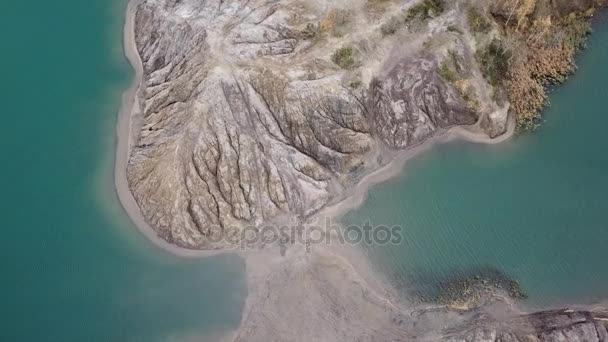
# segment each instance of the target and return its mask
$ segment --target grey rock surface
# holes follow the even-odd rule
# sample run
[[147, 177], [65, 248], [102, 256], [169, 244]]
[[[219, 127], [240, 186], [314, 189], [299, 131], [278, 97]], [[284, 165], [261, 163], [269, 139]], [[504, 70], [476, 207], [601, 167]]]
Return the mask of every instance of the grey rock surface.
[[447, 340], [451, 342], [557, 342], [599, 342], [608, 341], [607, 327], [608, 323], [608, 312], [597, 312], [582, 310], [563, 309], [559, 310], [543, 311], [531, 314], [518, 316], [503, 322], [482, 323], [476, 322], [472, 323], [464, 333], [458, 332]]
[[[446, 27], [460, 24], [463, 11], [455, 6], [448, 9], [444, 14], [413, 30], [405, 29], [385, 38], [378, 27], [393, 13], [407, 9], [416, 1], [385, 1], [382, 9], [374, 11], [369, 8], [371, 1], [225, 0], [144, 0], [138, 5], [135, 21], [135, 43], [143, 65], [144, 76], [137, 98], [141, 112], [134, 116], [134, 142], [127, 171], [130, 188], [145, 218], [161, 237], [171, 243], [192, 249], [214, 249], [235, 246], [244, 228], [292, 218], [305, 219], [327, 205], [343, 199], [344, 189], [355, 184], [358, 178], [391, 160], [377, 157], [419, 144], [441, 131], [456, 125], [473, 125], [483, 118], [483, 128], [494, 137], [506, 130], [507, 114], [495, 116], [499, 108], [488, 96], [488, 87], [474, 63], [474, 41], [448, 31]], [[436, 69], [449, 50], [461, 54], [471, 72], [472, 90], [483, 106], [472, 110], [453, 86], [439, 77]], [[358, 60], [353, 68], [342, 69], [332, 61], [332, 56], [339, 47], [350, 47]]]

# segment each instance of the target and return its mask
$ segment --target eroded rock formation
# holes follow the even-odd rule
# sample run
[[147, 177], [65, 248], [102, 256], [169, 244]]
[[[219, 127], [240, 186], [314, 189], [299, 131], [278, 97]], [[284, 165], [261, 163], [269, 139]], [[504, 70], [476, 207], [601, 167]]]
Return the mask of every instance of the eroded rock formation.
[[453, 336], [446, 339], [451, 342], [578, 342], [599, 342], [608, 341], [607, 327], [608, 323], [608, 312], [595, 312], [580, 310], [563, 309], [563, 310], [544, 311], [520, 316], [501, 322], [492, 322], [484, 326], [483, 322], [473, 321], [464, 334], [460, 331]]
[[[218, 236], [238, 237], [242, 228], [294, 217], [304, 219], [330, 203], [340, 200], [345, 187], [352, 186], [358, 177], [389, 161], [378, 157], [384, 150], [401, 150], [420, 143], [442, 130], [457, 125], [472, 125], [483, 120], [482, 127], [493, 137], [506, 131], [506, 106], [494, 103], [474, 58], [474, 41], [447, 28], [463, 22], [456, 2], [444, 11], [389, 36], [382, 33], [381, 26], [393, 13], [403, 13], [417, 1], [378, 1], [160, 0], [144, 0], [137, 7], [135, 23], [135, 43], [143, 64], [144, 77], [137, 96], [141, 111], [128, 169], [129, 185], [146, 219], [163, 239], [183, 247], [201, 249], [230, 247], [236, 239], [219, 241]], [[455, 86], [438, 75], [438, 66], [447, 55], [458, 55], [468, 73], [467, 97]], [[334, 57], [340, 48], [350, 64], [342, 64]], [[469, 106], [472, 96], [477, 106]]]

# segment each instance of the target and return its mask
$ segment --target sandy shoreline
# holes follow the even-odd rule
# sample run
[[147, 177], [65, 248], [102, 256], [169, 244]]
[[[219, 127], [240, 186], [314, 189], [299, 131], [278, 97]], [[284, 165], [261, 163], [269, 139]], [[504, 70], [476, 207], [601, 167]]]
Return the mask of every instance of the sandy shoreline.
[[116, 154], [114, 166], [114, 175], [116, 191], [121, 204], [130, 219], [140, 232], [157, 246], [174, 255], [181, 257], [202, 257], [225, 253], [231, 251], [212, 251], [190, 250], [175, 246], [160, 238], [152, 228], [146, 222], [129, 188], [126, 173], [132, 142], [132, 122], [134, 110], [138, 110], [136, 100], [137, 93], [143, 77], [143, 67], [135, 45], [134, 36], [134, 20], [136, 7], [140, 0], [129, 0], [126, 11], [123, 35], [123, 47], [125, 56], [134, 69], [135, 75], [130, 87], [123, 94], [116, 127]]

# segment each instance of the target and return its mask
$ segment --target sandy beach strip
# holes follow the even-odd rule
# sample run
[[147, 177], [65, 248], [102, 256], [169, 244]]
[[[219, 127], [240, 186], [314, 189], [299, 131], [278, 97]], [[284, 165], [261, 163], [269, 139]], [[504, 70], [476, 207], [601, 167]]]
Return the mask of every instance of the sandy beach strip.
[[120, 109], [118, 114], [116, 130], [116, 154], [114, 168], [115, 187], [120, 203], [133, 223], [142, 234], [160, 248], [174, 255], [181, 257], [205, 257], [224, 253], [232, 251], [191, 250], [175, 246], [160, 238], [153, 229], [149, 226], [144, 217], [130, 190], [127, 179], [127, 167], [133, 140], [133, 121], [134, 113], [139, 111], [136, 99], [143, 76], [143, 68], [141, 60], [136, 48], [134, 28], [135, 14], [137, 7], [141, 0], [130, 0], [127, 6], [123, 35], [123, 47], [125, 55], [135, 71], [135, 75], [131, 85], [123, 95]]

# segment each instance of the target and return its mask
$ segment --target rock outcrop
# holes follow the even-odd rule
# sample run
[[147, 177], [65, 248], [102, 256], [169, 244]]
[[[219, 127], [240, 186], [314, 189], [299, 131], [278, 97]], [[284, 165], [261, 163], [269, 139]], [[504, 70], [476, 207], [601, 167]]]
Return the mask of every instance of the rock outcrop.
[[473, 321], [464, 333], [458, 331], [455, 335], [445, 340], [452, 342], [584, 342], [601, 342], [608, 341], [608, 312], [596, 312], [581, 310], [562, 309], [562, 310], [544, 311], [516, 317], [503, 322], [493, 322], [485, 325], [481, 322]]
[[[164, 240], [186, 248], [211, 249], [235, 246], [244, 227], [253, 227], [290, 218], [305, 219], [320, 209], [343, 198], [344, 189], [354, 185], [361, 176], [390, 161], [385, 150], [397, 151], [419, 144], [448, 127], [481, 123], [480, 127], [493, 136], [503, 134], [507, 125], [506, 105], [494, 102], [474, 57], [475, 42], [452, 28], [463, 26], [461, 5], [457, 2], [426, 18], [416, 19], [387, 36], [380, 27], [395, 13], [406, 13], [417, 1], [400, 1], [198, 0], [143, 0], [137, 7], [135, 22], [135, 43], [143, 64], [144, 76], [138, 94], [139, 112], [134, 124], [135, 140], [128, 168], [128, 180], [133, 194], [147, 221]], [[466, 91], [441, 76], [436, 70], [447, 56], [456, 56], [465, 70]]]

